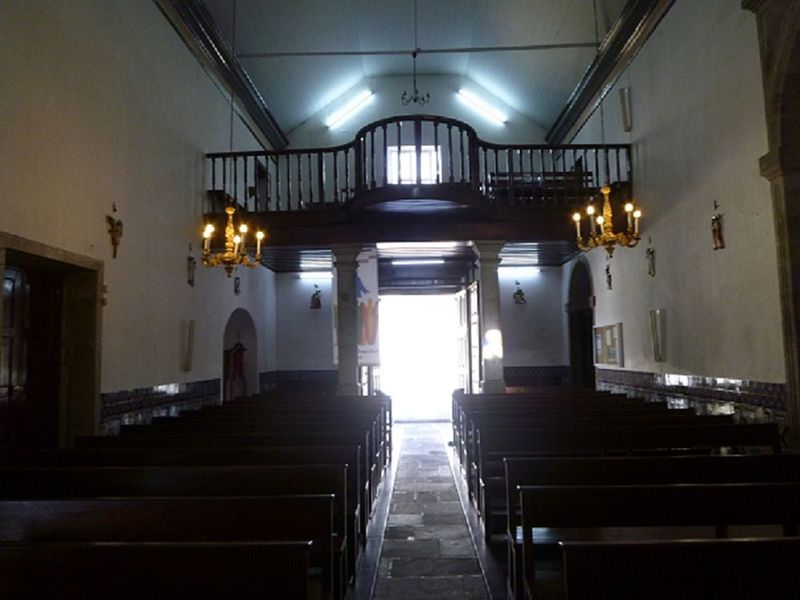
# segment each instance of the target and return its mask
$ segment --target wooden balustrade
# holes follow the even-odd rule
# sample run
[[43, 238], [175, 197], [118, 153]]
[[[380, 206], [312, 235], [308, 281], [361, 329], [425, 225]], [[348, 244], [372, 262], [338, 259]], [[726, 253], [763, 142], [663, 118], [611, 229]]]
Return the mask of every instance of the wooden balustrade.
[[345, 205], [358, 196], [391, 186], [425, 186], [429, 197], [436, 198], [436, 185], [480, 193], [483, 201], [491, 205], [527, 207], [548, 206], [576, 206], [597, 194], [601, 185], [609, 184], [631, 190], [631, 154], [629, 145], [506, 145], [482, 141], [472, 128], [463, 122], [438, 116], [414, 115], [387, 118], [370, 124], [359, 131], [352, 142], [335, 147], [253, 152], [215, 153], [207, 155], [209, 163], [207, 188], [210, 192], [208, 212], [222, 212], [226, 200], [233, 196], [241, 207], [253, 212], [310, 210]]

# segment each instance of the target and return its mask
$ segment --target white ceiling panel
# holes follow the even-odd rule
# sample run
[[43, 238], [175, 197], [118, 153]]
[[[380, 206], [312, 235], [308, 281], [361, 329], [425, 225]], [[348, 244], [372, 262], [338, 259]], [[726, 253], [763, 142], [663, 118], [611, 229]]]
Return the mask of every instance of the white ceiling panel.
[[[397, 51], [410, 52], [414, 45], [414, 1], [408, 0], [236, 0], [236, 52], [283, 131], [291, 131], [365, 78], [408, 74], [411, 89], [412, 57], [408, 54], [397, 55], [315, 56], [250, 56], [268, 53], [315, 53]], [[489, 47], [594, 42], [595, 35], [594, 0], [418, 0], [418, 43], [423, 52], [416, 63], [420, 75], [467, 76], [516, 109], [548, 129], [595, 56], [593, 48], [486, 52], [480, 50]], [[203, 0], [220, 29], [230, 40], [233, 0]], [[623, 8], [627, 0], [598, 0], [601, 37]], [[468, 50], [460, 53], [435, 54], [423, 51], [447, 48]]]

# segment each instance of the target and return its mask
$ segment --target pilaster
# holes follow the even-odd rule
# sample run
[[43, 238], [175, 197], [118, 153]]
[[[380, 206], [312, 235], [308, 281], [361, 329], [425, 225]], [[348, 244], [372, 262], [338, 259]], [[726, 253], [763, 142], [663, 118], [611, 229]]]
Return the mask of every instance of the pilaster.
[[359, 394], [358, 377], [358, 339], [356, 282], [357, 258], [361, 250], [360, 245], [337, 245], [332, 248], [336, 275], [337, 299], [336, 319], [338, 350], [338, 380], [336, 391], [338, 395], [355, 395]]
[[480, 318], [482, 341], [482, 368], [483, 377], [481, 383], [482, 392], [504, 392], [506, 388], [504, 377], [503, 342], [500, 312], [500, 293], [498, 275], [498, 269], [500, 261], [499, 254], [505, 243], [501, 241], [480, 241], [473, 244], [478, 257], [479, 275]]

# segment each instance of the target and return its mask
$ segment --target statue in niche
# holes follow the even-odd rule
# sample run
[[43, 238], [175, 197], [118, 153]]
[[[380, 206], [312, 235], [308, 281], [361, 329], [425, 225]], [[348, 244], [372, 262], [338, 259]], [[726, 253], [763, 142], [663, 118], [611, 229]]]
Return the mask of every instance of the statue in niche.
[[608, 290], [612, 290], [613, 289], [612, 280], [612, 275], [610, 265], [611, 264], [607, 264], [605, 268], [605, 272], [606, 284]]
[[655, 277], [656, 272], [655, 257], [655, 249], [651, 246], [646, 249], [646, 257], [648, 273], [649, 277]]
[[[723, 223], [722, 221], [723, 215], [718, 212], [712, 216], [711, 222], [711, 226], [713, 245], [713, 250], [724, 249], [725, 245], [723, 233]], [[714, 200], [714, 209], [716, 210], [719, 208], [718, 203]]]
[[310, 309], [315, 310], [321, 309], [321, 291], [318, 285], [314, 284], [314, 290], [311, 296], [310, 301]]
[[521, 305], [527, 303], [524, 292], [520, 286], [520, 282], [515, 280], [516, 288], [512, 296], [515, 304]]
[[241, 283], [240, 278], [241, 277], [237, 276], [234, 279], [234, 295], [239, 296], [241, 292]]
[[195, 283], [196, 260], [192, 253], [192, 245], [190, 242], [189, 247], [189, 253], [187, 257], [187, 282], [190, 287], [194, 287]]

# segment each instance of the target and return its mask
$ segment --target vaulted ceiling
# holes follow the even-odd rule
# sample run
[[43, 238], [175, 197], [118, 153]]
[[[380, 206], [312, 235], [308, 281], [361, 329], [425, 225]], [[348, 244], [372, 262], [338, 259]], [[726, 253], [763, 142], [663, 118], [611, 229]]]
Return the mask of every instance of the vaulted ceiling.
[[[234, 33], [233, 18], [235, 10], [235, 53], [283, 132], [288, 133], [365, 78], [412, 74], [415, 0], [235, 0], [203, 0], [206, 7], [229, 46]], [[417, 47], [422, 50], [416, 66], [420, 75], [462, 76], [473, 81], [548, 130], [595, 57], [595, 0], [417, 0]], [[622, 11], [627, 0], [596, 0], [600, 40]], [[545, 49], [495, 50], [499, 48], [546, 45], [569, 46]]]

